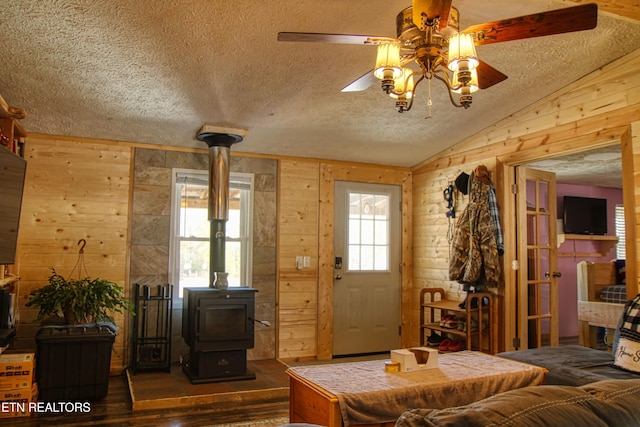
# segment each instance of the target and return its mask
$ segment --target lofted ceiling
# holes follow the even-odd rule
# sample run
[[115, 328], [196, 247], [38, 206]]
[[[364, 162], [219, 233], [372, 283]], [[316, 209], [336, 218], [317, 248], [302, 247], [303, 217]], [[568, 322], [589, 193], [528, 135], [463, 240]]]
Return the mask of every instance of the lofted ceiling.
[[[475, 95], [471, 109], [453, 108], [441, 83], [432, 83], [432, 118], [428, 116], [426, 82], [419, 87], [413, 109], [401, 115], [395, 111], [394, 102], [377, 87], [354, 93], [343, 93], [339, 90], [374, 66], [376, 50], [370, 46], [277, 42], [279, 31], [346, 33], [396, 37], [395, 16], [411, 4], [410, 0], [280, 0], [276, 2], [189, 0], [121, 0], [101, 1], [79, 0], [26, 0], [5, 2], [0, 13], [1, 94], [10, 105], [25, 109], [29, 115], [21, 121], [27, 132], [204, 148], [194, 137], [203, 124], [246, 129], [245, 141], [232, 147], [234, 151], [352, 161], [410, 167], [628, 53], [640, 48], [640, 7], [635, 0], [600, 1], [598, 24], [595, 30], [480, 46], [478, 57], [510, 77], [506, 80]], [[480, 23], [572, 6], [579, 1], [453, 0], [460, 13], [461, 29]]]

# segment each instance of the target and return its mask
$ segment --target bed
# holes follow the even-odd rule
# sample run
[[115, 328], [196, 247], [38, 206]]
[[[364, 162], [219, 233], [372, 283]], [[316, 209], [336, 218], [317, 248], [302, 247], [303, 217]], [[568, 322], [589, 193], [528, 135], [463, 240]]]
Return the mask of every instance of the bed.
[[597, 327], [603, 327], [609, 329], [615, 329], [622, 313], [626, 296], [626, 288], [624, 276], [624, 261], [606, 262], [597, 262], [581, 261], [577, 266], [578, 306], [579, 336], [579, 344], [588, 347], [597, 348]]

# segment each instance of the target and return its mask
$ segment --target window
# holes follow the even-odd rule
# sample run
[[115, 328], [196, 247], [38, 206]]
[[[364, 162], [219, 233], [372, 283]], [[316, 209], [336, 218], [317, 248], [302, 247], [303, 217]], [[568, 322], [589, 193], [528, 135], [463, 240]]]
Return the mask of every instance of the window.
[[[173, 169], [172, 202], [169, 279], [178, 289], [178, 297], [182, 299], [184, 287], [209, 287], [209, 281], [210, 223], [208, 219], [208, 172], [195, 170]], [[230, 173], [229, 218], [226, 224], [226, 232], [225, 265], [228, 276], [229, 286], [251, 286], [252, 222], [253, 174]]]
[[390, 219], [389, 210], [390, 196], [383, 194], [366, 194], [349, 192], [349, 200], [348, 245], [349, 245], [348, 266], [349, 271], [389, 271], [389, 235]]
[[623, 205], [619, 204], [615, 206], [615, 233], [618, 238], [618, 242], [616, 246], [616, 259], [626, 259], [625, 236], [625, 228], [624, 209]]

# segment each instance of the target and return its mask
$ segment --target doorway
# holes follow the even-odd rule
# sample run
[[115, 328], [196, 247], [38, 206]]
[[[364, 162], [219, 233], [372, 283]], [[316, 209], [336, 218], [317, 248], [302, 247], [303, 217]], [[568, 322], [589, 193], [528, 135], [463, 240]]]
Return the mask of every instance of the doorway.
[[562, 276], [557, 280], [558, 302], [560, 309], [558, 315], [558, 337], [560, 342], [570, 343], [577, 342], [578, 329], [577, 296], [577, 263], [584, 260], [591, 261], [608, 261], [616, 257], [615, 250], [601, 255], [599, 245], [585, 241], [564, 240], [562, 226], [562, 200], [564, 195], [608, 198], [609, 204], [609, 227], [608, 234], [615, 235], [614, 218], [614, 205], [623, 203], [623, 190], [621, 144], [614, 144], [603, 147], [527, 163], [523, 166], [556, 174], [558, 219], [557, 232], [560, 237], [558, 244], [558, 270]]
[[333, 356], [382, 352], [400, 347], [401, 293], [401, 221], [400, 198], [401, 190], [400, 186], [340, 181], [335, 181], [334, 236], [334, 272], [333, 295], [334, 305], [333, 328]]

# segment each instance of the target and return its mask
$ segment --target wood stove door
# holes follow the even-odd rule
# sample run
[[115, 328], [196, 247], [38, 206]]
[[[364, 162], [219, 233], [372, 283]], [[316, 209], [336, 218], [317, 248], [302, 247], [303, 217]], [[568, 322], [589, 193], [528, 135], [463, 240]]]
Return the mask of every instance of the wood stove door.
[[348, 182], [335, 182], [335, 213], [334, 252], [335, 256], [334, 279], [333, 355], [357, 354], [388, 351], [400, 346], [401, 277], [400, 269], [401, 259], [401, 192], [399, 186]]

